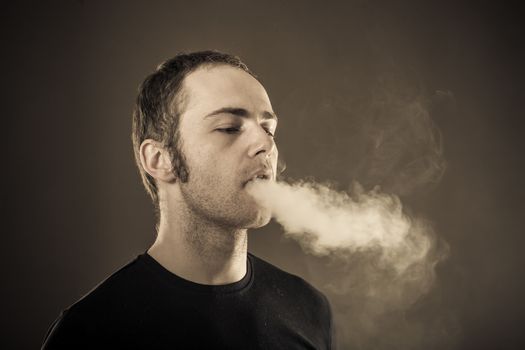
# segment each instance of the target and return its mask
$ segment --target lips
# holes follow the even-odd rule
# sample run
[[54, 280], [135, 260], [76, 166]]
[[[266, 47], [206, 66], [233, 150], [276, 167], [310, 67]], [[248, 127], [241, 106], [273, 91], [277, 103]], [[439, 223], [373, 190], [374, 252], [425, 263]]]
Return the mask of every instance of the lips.
[[272, 180], [273, 178], [273, 172], [269, 169], [265, 168], [261, 168], [253, 172], [243, 184], [244, 186], [251, 181], [258, 180]]

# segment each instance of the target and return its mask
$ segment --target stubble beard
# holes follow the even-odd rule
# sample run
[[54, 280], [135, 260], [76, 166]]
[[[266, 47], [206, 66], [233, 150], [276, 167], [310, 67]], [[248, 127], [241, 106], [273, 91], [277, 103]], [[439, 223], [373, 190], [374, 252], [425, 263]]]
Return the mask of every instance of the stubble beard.
[[190, 248], [203, 257], [211, 259], [221, 257], [231, 257], [246, 254], [247, 244], [247, 232], [243, 227], [239, 210], [235, 207], [233, 198], [222, 198], [224, 194], [213, 192], [209, 188], [218, 188], [219, 184], [213, 184], [205, 178], [199, 178], [195, 169], [188, 169], [187, 162], [179, 162], [185, 166], [183, 173], [187, 174], [186, 179], [178, 179], [183, 201], [183, 213], [187, 227], [184, 239]]

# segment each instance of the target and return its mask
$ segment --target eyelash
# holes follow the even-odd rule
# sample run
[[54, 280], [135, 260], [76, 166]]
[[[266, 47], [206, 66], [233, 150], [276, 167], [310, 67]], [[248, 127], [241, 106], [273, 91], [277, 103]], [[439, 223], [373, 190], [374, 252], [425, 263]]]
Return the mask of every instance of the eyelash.
[[[230, 127], [226, 128], [216, 129], [218, 130], [225, 133], [230, 134], [235, 134], [239, 132], [240, 130], [240, 128], [238, 127]], [[272, 134], [269, 130], [265, 129], [266, 132], [269, 136], [273, 138], [275, 137], [273, 133]]]

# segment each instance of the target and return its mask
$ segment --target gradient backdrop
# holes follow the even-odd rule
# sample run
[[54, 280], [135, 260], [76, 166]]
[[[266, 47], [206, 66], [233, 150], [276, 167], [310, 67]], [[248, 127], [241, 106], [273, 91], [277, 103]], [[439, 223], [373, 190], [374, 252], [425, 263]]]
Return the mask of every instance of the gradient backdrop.
[[[281, 121], [276, 140], [288, 166], [287, 176], [335, 182], [343, 190], [355, 179], [370, 187], [376, 183], [401, 196], [408, 209], [431, 220], [438, 235], [450, 244], [450, 257], [438, 266], [436, 286], [406, 314], [418, 335], [433, 334], [426, 342], [395, 339], [392, 324], [377, 325], [378, 333], [390, 334], [391, 344], [363, 340], [360, 349], [407, 348], [464, 349], [517, 349], [524, 345], [524, 230], [521, 220], [525, 214], [523, 182], [524, 90], [523, 19], [525, 14], [521, 7], [513, 4], [448, 1], [341, 1], [330, 4], [310, 1], [209, 1], [61, 1], [35, 2], [24, 1], [2, 6], [2, 79], [4, 150], [2, 212], [1, 331], [0, 348], [38, 348], [50, 323], [67, 307], [110, 273], [147, 249], [154, 239], [153, 211], [135, 168], [130, 140], [131, 112], [138, 84], [158, 63], [180, 51], [216, 49], [240, 55], [266, 86]], [[378, 100], [377, 90], [402, 101], [415, 96], [428, 100], [429, 112], [440, 132], [447, 169], [438, 184], [435, 177], [416, 184], [395, 172], [400, 167], [377, 164], [372, 172], [365, 167], [373, 161], [367, 150], [366, 118], [389, 107]], [[331, 277], [331, 269], [301, 251], [296, 242], [282, 238], [281, 228], [275, 223], [250, 234], [250, 251], [324, 289], [322, 282]], [[398, 165], [404, 154], [396, 153]], [[410, 337], [406, 329], [399, 334]]]

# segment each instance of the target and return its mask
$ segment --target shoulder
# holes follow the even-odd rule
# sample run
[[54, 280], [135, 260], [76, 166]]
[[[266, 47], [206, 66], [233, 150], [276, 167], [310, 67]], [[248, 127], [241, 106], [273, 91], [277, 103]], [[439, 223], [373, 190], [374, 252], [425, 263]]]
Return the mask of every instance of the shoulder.
[[141, 255], [134, 259], [114, 272], [93, 288], [67, 309], [69, 311], [78, 311], [86, 309], [93, 310], [97, 305], [104, 306], [109, 303], [113, 305], [116, 300], [124, 300], [131, 295], [130, 291], [135, 289], [145, 282], [144, 280], [145, 274], [144, 267], [141, 261]]
[[80, 346], [80, 342], [88, 342], [93, 340], [95, 333], [99, 338], [104, 336], [103, 329], [105, 323], [113, 322], [121, 315], [125, 315], [126, 306], [133, 303], [132, 297], [140, 287], [140, 283], [146, 283], [139, 275], [143, 274], [139, 256], [113, 273], [78, 300], [63, 311], [50, 327], [44, 341], [43, 349], [61, 348], [63, 346]]

